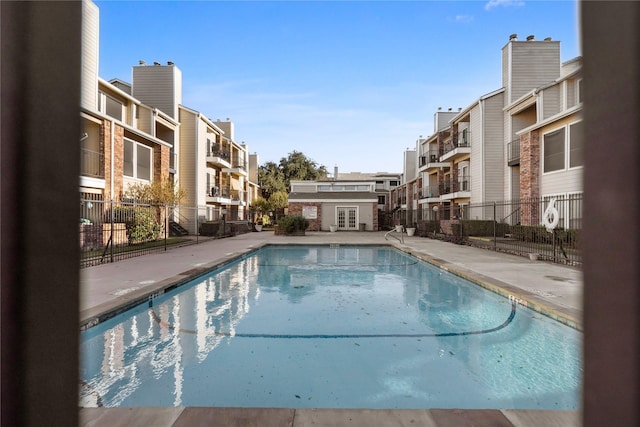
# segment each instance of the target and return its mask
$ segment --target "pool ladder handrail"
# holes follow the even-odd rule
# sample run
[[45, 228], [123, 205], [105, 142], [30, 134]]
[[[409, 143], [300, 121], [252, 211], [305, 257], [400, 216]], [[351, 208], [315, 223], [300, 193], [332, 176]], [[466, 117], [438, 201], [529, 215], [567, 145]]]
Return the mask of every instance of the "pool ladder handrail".
[[[401, 225], [397, 225], [392, 229], [386, 233], [385, 232], [384, 238], [385, 236], [385, 240], [389, 240], [388, 237], [392, 237], [396, 239], [403, 244], [404, 244], [404, 237], [405, 227]], [[396, 235], [390, 234], [396, 232], [400, 233], [400, 238]]]

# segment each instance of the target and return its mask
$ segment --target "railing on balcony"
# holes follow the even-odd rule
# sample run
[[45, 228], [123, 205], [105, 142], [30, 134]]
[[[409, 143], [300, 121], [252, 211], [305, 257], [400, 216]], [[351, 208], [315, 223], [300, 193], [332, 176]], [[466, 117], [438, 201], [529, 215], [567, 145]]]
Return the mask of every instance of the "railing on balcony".
[[457, 180], [453, 181], [453, 185], [452, 186], [453, 192], [465, 192], [470, 191], [470, 177], [468, 176], [460, 176]]
[[441, 195], [451, 193], [451, 180], [449, 179], [445, 179], [438, 187], [440, 196]]
[[208, 196], [213, 197], [217, 197], [221, 198], [230, 199], [231, 197], [231, 188], [227, 186], [228, 187], [222, 187], [214, 186], [210, 188]]
[[426, 186], [421, 189], [421, 198], [434, 198], [439, 197], [440, 193], [440, 186], [436, 185], [429, 185], [431, 186]]
[[247, 163], [245, 159], [238, 156], [234, 156], [232, 162], [232, 168], [237, 168], [245, 170], [247, 169]]
[[516, 139], [508, 143], [507, 148], [508, 154], [507, 159], [508, 157], [508, 166], [516, 166], [520, 164], [520, 140]]
[[102, 153], [86, 149], [81, 149], [81, 175], [96, 178], [104, 178], [104, 154]]
[[218, 157], [224, 160], [229, 161], [231, 157], [230, 152], [229, 150], [224, 148], [222, 145], [218, 144], [213, 144], [210, 148], [207, 153], [207, 157]]
[[435, 163], [439, 162], [439, 154], [437, 150], [430, 150], [427, 155], [420, 156], [419, 167], [423, 167], [430, 163]]
[[465, 129], [454, 138], [445, 145], [444, 150], [444, 154], [454, 150], [461, 147], [465, 148], [470, 147], [471, 140], [469, 131]]
[[230, 193], [230, 197], [232, 201], [236, 201], [243, 202], [245, 201], [245, 198], [246, 192], [242, 190], [231, 190]]

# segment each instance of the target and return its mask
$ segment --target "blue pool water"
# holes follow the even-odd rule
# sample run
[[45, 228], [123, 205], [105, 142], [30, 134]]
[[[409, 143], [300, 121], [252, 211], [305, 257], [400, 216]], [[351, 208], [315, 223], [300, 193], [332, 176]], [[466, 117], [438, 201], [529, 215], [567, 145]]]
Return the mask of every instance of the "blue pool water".
[[81, 406], [206, 406], [249, 407], [420, 408], [578, 409], [581, 383], [581, 333], [395, 249], [387, 247], [269, 246], [81, 333]]

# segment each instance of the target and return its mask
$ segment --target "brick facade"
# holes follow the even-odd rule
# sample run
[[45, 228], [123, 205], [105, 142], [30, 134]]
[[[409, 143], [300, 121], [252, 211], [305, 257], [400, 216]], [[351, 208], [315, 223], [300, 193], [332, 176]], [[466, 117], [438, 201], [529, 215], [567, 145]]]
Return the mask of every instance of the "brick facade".
[[309, 228], [308, 226], [307, 231], [320, 231], [322, 222], [322, 203], [301, 203], [289, 202], [288, 207], [288, 215], [302, 215], [303, 210], [303, 206], [315, 206], [317, 209], [317, 219], [308, 219], [309, 223]]
[[[541, 151], [540, 146], [540, 136], [539, 131], [534, 131], [521, 135], [520, 140], [520, 200], [534, 200], [540, 198], [540, 186], [541, 160], [540, 155]], [[539, 212], [530, 204], [527, 203], [522, 206], [521, 219], [521, 225], [536, 225], [540, 223]]]

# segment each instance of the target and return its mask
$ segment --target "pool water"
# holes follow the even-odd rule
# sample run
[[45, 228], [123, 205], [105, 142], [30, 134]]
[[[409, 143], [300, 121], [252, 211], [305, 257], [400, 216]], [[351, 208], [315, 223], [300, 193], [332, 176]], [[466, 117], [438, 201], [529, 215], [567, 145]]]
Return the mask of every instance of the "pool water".
[[81, 333], [81, 406], [193, 406], [323, 408], [427, 408], [578, 409], [582, 374], [581, 333], [407, 254], [387, 246], [268, 246]]

